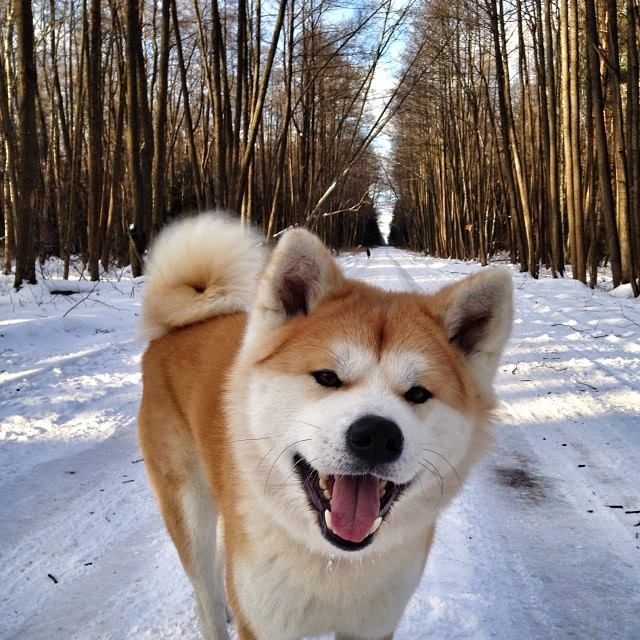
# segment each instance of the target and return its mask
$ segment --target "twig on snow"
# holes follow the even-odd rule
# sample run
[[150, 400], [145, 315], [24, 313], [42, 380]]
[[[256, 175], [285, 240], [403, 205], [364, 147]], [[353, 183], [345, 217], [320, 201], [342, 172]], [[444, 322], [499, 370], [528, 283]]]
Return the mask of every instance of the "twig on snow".
[[63, 314], [63, 318], [67, 316], [67, 315], [81, 304], [86, 301], [97, 288], [100, 282], [96, 282], [90, 291], [86, 295], [73, 305]]
[[640, 324], [636, 322], [630, 318], [625, 314], [624, 309], [622, 305], [620, 305], [621, 313], [624, 318], [637, 327], [640, 327]]
[[571, 325], [564, 323], [553, 323], [549, 326], [555, 327], [556, 326], [561, 326], [572, 329], [573, 330], [579, 332], [586, 332], [589, 330], [587, 329], [580, 329]]

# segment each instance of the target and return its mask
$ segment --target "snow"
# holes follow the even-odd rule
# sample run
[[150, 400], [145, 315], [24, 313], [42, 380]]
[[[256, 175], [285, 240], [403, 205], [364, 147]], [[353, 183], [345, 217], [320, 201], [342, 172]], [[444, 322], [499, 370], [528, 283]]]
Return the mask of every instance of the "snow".
[[[572, 280], [534, 279], [512, 268], [516, 298], [516, 323], [497, 380], [500, 405], [494, 447], [441, 520], [423, 581], [408, 607], [396, 639], [615, 639], [638, 638], [640, 599], [640, 308], [626, 290], [589, 289]], [[59, 263], [47, 263], [42, 283], [13, 292], [8, 276], [0, 281], [0, 638], [126, 639], [199, 638], [191, 589], [163, 526], [148, 486], [136, 438], [135, 420], [140, 394], [139, 362], [145, 345], [136, 335], [143, 283], [121, 270], [97, 285], [80, 278], [67, 283], [59, 279]], [[434, 259], [389, 248], [377, 248], [369, 261], [363, 252], [340, 258], [346, 273], [387, 288], [429, 291], [452, 279], [480, 269], [478, 264]], [[52, 291], [69, 288], [78, 293], [64, 297]]]

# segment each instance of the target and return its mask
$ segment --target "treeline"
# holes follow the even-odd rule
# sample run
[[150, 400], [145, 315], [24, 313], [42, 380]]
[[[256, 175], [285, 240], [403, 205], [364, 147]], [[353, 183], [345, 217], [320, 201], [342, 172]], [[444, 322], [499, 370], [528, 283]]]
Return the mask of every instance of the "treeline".
[[237, 212], [245, 222], [261, 227], [269, 238], [293, 224], [306, 224], [335, 247], [357, 245], [376, 214], [372, 193], [382, 168], [369, 145], [402, 102], [399, 83], [373, 116], [368, 107], [375, 72], [407, 15], [390, 0], [376, 0], [349, 5], [331, 0], [226, 1], [212, 0], [9, 0], [0, 4], [0, 217], [4, 225], [4, 271], [15, 269], [15, 284], [35, 280], [35, 258], [55, 255], [63, 257], [68, 271], [70, 255], [81, 254], [94, 281], [110, 263], [131, 264], [135, 275], [141, 272], [141, 255], [165, 222], [181, 214], [215, 207]]
[[[535, 277], [542, 264], [561, 276], [569, 262], [574, 277], [595, 285], [598, 266], [609, 263], [615, 285], [630, 282], [636, 297], [640, 281], [640, 113], [638, 52], [640, 35], [639, 0], [434, 0], [424, 0], [414, 25], [413, 47], [427, 41], [424, 51], [439, 51], [437, 59], [428, 58], [429, 71], [405, 104], [397, 124], [393, 171], [394, 187], [398, 198], [390, 241], [443, 256], [487, 260], [489, 255], [503, 250]], [[420, 63], [411, 73], [420, 73]]]

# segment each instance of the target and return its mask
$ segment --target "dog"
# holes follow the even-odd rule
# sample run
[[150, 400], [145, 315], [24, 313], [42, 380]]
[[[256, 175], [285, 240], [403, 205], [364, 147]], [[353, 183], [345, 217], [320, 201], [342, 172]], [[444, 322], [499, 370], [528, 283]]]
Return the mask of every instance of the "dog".
[[432, 541], [436, 518], [487, 446], [495, 396], [491, 385], [512, 323], [512, 278], [506, 271], [488, 268], [431, 294], [389, 292], [345, 277], [320, 239], [303, 229], [288, 230], [268, 256], [258, 236], [219, 214], [204, 214], [167, 227], [152, 247], [147, 260], [142, 325], [150, 343], [142, 359], [143, 389], [138, 430], [147, 471], [169, 532], [193, 586], [204, 638], [228, 640], [227, 607], [234, 617], [239, 640], [292, 640], [332, 633], [339, 640], [390, 640], [422, 575]]

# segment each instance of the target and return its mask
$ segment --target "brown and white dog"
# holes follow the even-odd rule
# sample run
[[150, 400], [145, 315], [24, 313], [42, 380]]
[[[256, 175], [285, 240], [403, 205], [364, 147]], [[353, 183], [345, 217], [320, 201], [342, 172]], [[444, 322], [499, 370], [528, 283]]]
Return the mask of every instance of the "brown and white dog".
[[258, 239], [224, 216], [206, 214], [171, 226], [161, 234], [149, 257], [143, 312], [144, 329], [151, 342], [143, 358], [143, 396], [139, 419], [140, 437], [148, 472], [167, 526], [195, 591], [204, 637], [227, 640], [226, 603], [234, 615], [240, 640], [293, 640], [332, 632], [339, 639], [382, 640], [391, 637], [424, 570], [437, 516], [485, 447], [494, 398], [492, 381], [512, 323], [512, 287], [509, 273], [489, 268], [430, 295], [389, 292], [346, 278], [318, 238], [299, 228], [286, 233], [266, 262]]

